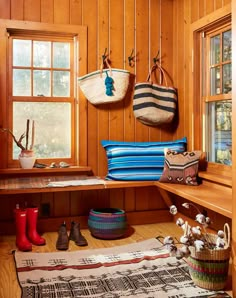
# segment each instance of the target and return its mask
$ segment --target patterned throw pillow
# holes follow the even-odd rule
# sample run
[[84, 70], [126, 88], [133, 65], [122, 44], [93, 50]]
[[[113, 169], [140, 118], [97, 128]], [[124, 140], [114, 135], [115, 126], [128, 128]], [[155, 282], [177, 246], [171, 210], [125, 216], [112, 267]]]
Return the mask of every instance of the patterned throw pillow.
[[168, 149], [165, 156], [165, 160], [164, 169], [162, 175], [159, 181], [162, 182], [191, 185], [198, 185], [197, 178], [198, 171], [199, 161], [201, 155], [201, 151], [184, 152], [180, 153], [169, 150]]
[[108, 166], [108, 172], [106, 178], [107, 180], [144, 181], [152, 180], [157, 181], [161, 176], [163, 171], [165, 158], [164, 153], [165, 148], [178, 152], [184, 152], [186, 149], [187, 138], [182, 138], [182, 139], [173, 141], [161, 142], [124, 142], [105, 140], [101, 141], [102, 145], [106, 151]]

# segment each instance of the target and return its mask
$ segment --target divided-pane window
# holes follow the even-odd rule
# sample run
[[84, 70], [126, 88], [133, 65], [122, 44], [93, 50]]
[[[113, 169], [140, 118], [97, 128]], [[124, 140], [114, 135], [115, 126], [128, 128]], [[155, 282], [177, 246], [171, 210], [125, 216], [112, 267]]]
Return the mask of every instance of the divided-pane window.
[[[75, 106], [74, 81], [74, 42], [72, 37], [61, 38], [56, 38], [52, 36], [41, 36], [38, 34], [34, 36], [29, 36], [26, 34], [11, 34], [9, 39], [10, 59], [9, 64], [10, 68], [9, 73], [12, 80], [9, 91], [12, 114], [11, 125], [14, 134], [19, 138], [26, 129], [26, 119], [30, 119], [34, 120], [35, 126], [35, 136], [34, 149], [36, 157], [40, 159], [66, 159], [70, 160], [72, 157], [73, 131]], [[17, 160], [19, 153], [19, 149], [13, 142], [12, 158]]]
[[231, 155], [232, 149], [232, 103], [231, 92], [232, 88], [231, 61], [231, 42], [231, 29], [229, 25], [224, 25], [224, 26], [205, 33], [203, 41], [204, 54], [203, 55], [203, 78], [206, 78], [206, 84], [203, 82], [202, 98], [205, 105], [206, 115], [206, 123], [203, 134], [205, 139], [204, 141], [208, 155], [208, 161], [228, 165], [232, 165], [232, 159]]

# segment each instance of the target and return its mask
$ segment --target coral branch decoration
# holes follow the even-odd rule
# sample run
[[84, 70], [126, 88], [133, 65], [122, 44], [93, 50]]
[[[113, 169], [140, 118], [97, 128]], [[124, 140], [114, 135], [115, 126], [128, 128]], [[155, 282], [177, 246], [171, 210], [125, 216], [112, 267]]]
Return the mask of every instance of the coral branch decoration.
[[[31, 120], [27, 119], [26, 126], [26, 132], [23, 133], [17, 141], [17, 139], [11, 130], [7, 128], [1, 128], [0, 131], [5, 132], [9, 134], [10, 134], [13, 139], [13, 140], [18, 147], [22, 150], [33, 150], [35, 134], [35, 129], [34, 120], [32, 120], [31, 135], [31, 144], [29, 147], [29, 137], [30, 125], [30, 121]], [[25, 145], [22, 144], [22, 142], [25, 137]]]

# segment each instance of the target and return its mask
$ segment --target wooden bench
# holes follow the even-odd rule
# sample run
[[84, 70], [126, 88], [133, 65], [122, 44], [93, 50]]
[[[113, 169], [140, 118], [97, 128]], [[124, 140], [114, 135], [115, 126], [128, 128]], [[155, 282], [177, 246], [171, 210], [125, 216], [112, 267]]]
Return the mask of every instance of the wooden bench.
[[[0, 170], [0, 195], [11, 194], [34, 193], [67, 191], [88, 190], [111, 189], [154, 186], [158, 187], [160, 193], [168, 207], [172, 204], [172, 198], [170, 194], [174, 194], [199, 205], [229, 218], [232, 218], [232, 179], [228, 177], [222, 177], [215, 174], [212, 176], [206, 172], [200, 172], [199, 175], [202, 180], [202, 184], [195, 186], [180, 185], [167, 183], [162, 183], [158, 181], [110, 181], [104, 180], [104, 184], [78, 186], [58, 187], [43, 187], [43, 179], [48, 176], [62, 177], [62, 179], [69, 174], [73, 176], [77, 176], [81, 175], [90, 176], [91, 171], [91, 167], [72, 167], [68, 169], [40, 169], [26, 170], [20, 169]], [[10, 178], [12, 186], [8, 187], [2, 187], [3, 183], [7, 184]], [[33, 184], [29, 187], [24, 187], [27, 182], [28, 178]], [[25, 180], [23, 177], [29, 177]]]
[[193, 186], [181, 185], [166, 183], [162, 183], [158, 181], [154, 183], [159, 189], [161, 195], [168, 206], [172, 205], [172, 199], [170, 193], [174, 194], [192, 202], [209, 209], [215, 212], [225, 216], [232, 219], [232, 188], [227, 186], [217, 184], [210, 182], [203, 181], [203, 183], [197, 186]]

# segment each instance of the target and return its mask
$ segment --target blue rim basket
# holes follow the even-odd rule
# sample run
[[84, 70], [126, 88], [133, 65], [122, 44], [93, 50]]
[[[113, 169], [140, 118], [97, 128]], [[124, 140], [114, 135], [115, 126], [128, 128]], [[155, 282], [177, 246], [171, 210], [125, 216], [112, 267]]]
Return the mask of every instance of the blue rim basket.
[[121, 238], [125, 234], [127, 227], [127, 223], [125, 211], [120, 209], [114, 208], [101, 208], [97, 209], [91, 209], [89, 213], [88, 222], [88, 227], [92, 235], [97, 238], [104, 239], [114, 239]]

